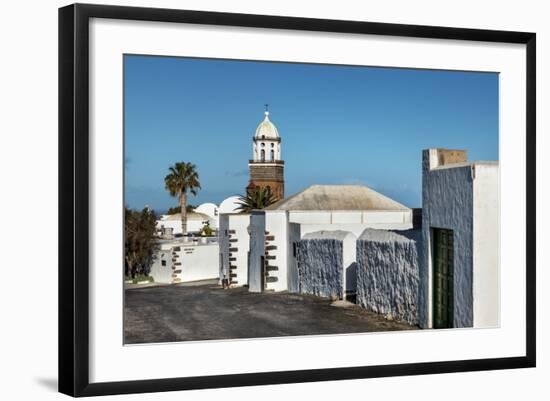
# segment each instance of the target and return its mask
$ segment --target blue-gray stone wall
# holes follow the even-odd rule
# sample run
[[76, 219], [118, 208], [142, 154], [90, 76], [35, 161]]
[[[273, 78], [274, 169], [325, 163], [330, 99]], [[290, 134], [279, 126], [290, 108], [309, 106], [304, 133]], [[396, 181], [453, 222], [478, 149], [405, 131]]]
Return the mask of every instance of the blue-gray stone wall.
[[390, 318], [406, 322], [412, 325], [418, 324], [419, 273], [421, 261], [421, 232], [417, 230], [409, 230], [396, 232], [383, 230], [366, 229], [357, 241], [357, 303], [371, 311], [382, 314]]
[[423, 155], [423, 209], [422, 213], [423, 247], [423, 257], [426, 262], [422, 264], [420, 272], [419, 321], [421, 327], [425, 328], [429, 327], [430, 306], [430, 269], [432, 248], [432, 228], [438, 228], [453, 229], [454, 253], [454, 279], [453, 283], [454, 291], [454, 327], [473, 327], [473, 321], [473, 183], [471, 166], [467, 164], [462, 166], [442, 167], [430, 170], [430, 157], [429, 150], [424, 150]]
[[343, 240], [344, 236], [350, 233], [335, 231], [329, 234], [325, 233], [314, 233], [306, 234], [303, 239], [297, 242], [297, 254], [298, 286], [300, 293], [310, 294], [324, 297], [337, 298], [339, 299], [343, 297], [343, 268]]

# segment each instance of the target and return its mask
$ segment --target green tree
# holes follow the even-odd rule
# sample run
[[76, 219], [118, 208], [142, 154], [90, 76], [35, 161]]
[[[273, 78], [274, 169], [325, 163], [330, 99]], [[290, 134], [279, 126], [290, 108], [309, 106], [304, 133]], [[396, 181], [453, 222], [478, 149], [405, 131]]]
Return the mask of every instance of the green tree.
[[244, 212], [250, 212], [255, 209], [262, 209], [276, 202], [276, 199], [268, 187], [264, 188], [257, 187], [247, 192], [246, 196], [240, 196], [238, 202], [240, 206], [236, 209]]
[[[175, 207], [170, 207], [166, 213], [168, 215], [173, 215], [181, 212], [181, 207], [179, 206], [173, 206]], [[187, 206], [186, 204], [186, 209], [187, 213], [193, 212], [196, 207], [195, 205], [188, 204]]]
[[155, 236], [156, 228], [156, 216], [154, 212], [147, 207], [141, 211], [133, 210], [125, 208], [125, 227], [124, 231], [125, 239], [125, 275], [133, 277], [137, 274], [148, 275], [153, 258], [155, 252], [158, 246]]
[[183, 235], [187, 235], [187, 194], [188, 192], [195, 196], [201, 187], [200, 185], [198, 173], [195, 164], [183, 162], [177, 162], [175, 165], [169, 168], [170, 173], [165, 178], [165, 187], [171, 196], [178, 198], [180, 207], [182, 230]]
[[202, 236], [212, 236], [213, 232], [213, 230], [210, 226], [210, 224], [207, 220], [206, 224], [205, 222], [202, 227], [200, 232]]

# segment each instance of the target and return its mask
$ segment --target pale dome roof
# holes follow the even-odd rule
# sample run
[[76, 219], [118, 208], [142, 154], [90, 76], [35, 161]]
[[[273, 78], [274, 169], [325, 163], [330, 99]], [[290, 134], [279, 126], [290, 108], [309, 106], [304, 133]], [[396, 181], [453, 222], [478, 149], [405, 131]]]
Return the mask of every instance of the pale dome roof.
[[263, 121], [259, 125], [256, 130], [255, 137], [257, 139], [279, 139], [279, 134], [277, 129], [273, 123], [269, 119], [269, 112], [265, 110], [265, 117]]
[[241, 205], [239, 199], [240, 201], [240, 196], [231, 196], [222, 201], [219, 207], [219, 214], [226, 214], [239, 213], [238, 209]]

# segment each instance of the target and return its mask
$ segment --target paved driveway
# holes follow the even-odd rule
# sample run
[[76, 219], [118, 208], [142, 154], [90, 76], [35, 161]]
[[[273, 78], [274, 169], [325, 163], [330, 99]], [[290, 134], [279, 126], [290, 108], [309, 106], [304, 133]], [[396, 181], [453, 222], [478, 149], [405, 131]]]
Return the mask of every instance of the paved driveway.
[[245, 288], [223, 289], [215, 285], [201, 285], [197, 286], [169, 286], [129, 289], [125, 290], [125, 342], [129, 344], [197, 340], [247, 338], [384, 331], [416, 329], [406, 324], [386, 320], [382, 317], [354, 305], [348, 308], [331, 306], [330, 300], [314, 296], [285, 293], [269, 293], [257, 294], [251, 293]]

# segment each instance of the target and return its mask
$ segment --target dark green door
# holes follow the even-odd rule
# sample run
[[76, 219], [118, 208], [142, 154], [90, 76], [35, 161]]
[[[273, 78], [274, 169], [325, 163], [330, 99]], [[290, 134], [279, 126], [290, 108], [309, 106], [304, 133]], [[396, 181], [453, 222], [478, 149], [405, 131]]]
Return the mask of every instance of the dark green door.
[[453, 230], [434, 228], [433, 233], [434, 244], [433, 251], [433, 328], [449, 328], [453, 327], [453, 267], [454, 249]]

